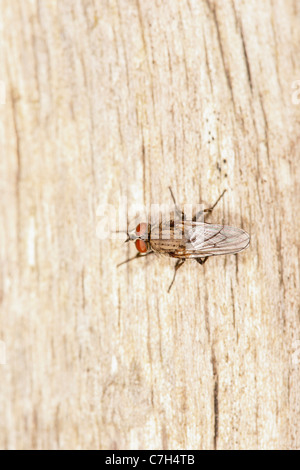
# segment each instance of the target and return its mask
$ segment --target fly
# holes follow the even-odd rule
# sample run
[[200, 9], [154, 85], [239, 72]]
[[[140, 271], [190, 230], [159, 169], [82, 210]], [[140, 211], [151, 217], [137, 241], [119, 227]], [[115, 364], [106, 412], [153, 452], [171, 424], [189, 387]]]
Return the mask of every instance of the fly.
[[177, 205], [171, 187], [169, 187], [171, 195], [175, 205], [175, 209], [179, 219], [171, 218], [169, 223], [162, 222], [154, 225], [143, 223], [138, 224], [135, 230], [127, 234], [127, 241], [134, 241], [138, 253], [133, 257], [126, 260], [118, 265], [118, 267], [134, 259], [147, 256], [153, 253], [162, 254], [177, 259], [175, 266], [174, 275], [168, 290], [170, 292], [178, 270], [184, 263], [187, 259], [194, 259], [202, 266], [210, 256], [233, 254], [239, 253], [248, 247], [250, 242], [250, 237], [248, 233], [239, 228], [197, 221], [200, 215], [204, 213], [210, 214], [223, 196], [226, 191], [225, 189], [213, 206], [197, 213], [191, 220], [185, 220], [184, 214]]

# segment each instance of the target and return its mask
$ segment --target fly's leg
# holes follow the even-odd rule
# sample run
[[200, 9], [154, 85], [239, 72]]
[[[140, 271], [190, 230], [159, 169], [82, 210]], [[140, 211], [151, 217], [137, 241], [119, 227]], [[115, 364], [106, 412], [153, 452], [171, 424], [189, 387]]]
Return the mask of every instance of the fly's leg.
[[225, 189], [222, 193], [218, 198], [216, 202], [209, 208], [202, 211], [200, 211], [194, 216], [192, 220], [194, 221], [198, 221], [197, 220], [201, 214], [206, 213], [209, 215], [211, 214], [213, 210], [219, 202], [227, 190]]
[[209, 257], [208, 256], [204, 258], [195, 258], [196, 261], [201, 265], [202, 265], [206, 262]]
[[227, 190], [225, 188], [222, 193], [218, 198], [217, 200], [212, 207], [209, 208], [204, 210], [204, 212], [208, 212], [211, 213], [213, 209], [214, 209], [221, 199]]
[[118, 267], [133, 260], [137, 258], [144, 257], [145, 257], [155, 252], [151, 251], [145, 254], [143, 254], [139, 252], [133, 257], [126, 260], [118, 264], [117, 267]]
[[175, 280], [176, 274], [178, 269], [182, 266], [185, 261], [185, 259], [178, 259], [175, 265], [174, 275], [171, 283], [168, 289], [168, 293], [169, 293], [173, 284]]
[[171, 195], [172, 198], [174, 203], [177, 216], [182, 220], [184, 220], [184, 216], [185, 217], [183, 210], [182, 212], [181, 209], [177, 206], [175, 198], [172, 190], [170, 186], [169, 187], [169, 188]]

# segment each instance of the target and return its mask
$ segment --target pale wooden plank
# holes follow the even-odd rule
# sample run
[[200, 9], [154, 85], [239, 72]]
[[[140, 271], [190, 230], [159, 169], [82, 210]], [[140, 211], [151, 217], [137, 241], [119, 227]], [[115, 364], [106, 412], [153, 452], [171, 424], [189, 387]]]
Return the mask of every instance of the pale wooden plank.
[[[1, 312], [0, 339], [6, 347], [6, 364], [0, 366], [0, 444], [2, 448], [243, 449], [299, 449], [299, 367], [297, 359], [299, 344], [299, 140], [300, 106], [293, 82], [300, 79], [299, 7], [296, 1], [252, 2], [177, 1], [44, 1], [2, 1], [1, 80], [5, 83], [6, 101], [0, 106], [3, 144], [1, 163]], [[111, 204], [117, 210], [120, 196], [127, 196], [129, 204], [169, 203], [168, 185], [172, 186], [179, 202], [211, 204], [225, 187], [228, 191], [210, 220], [244, 227], [252, 236], [251, 248], [239, 256], [210, 259], [203, 268], [192, 261], [181, 268], [170, 296], [166, 292], [173, 274], [173, 260], [155, 259], [139, 260], [116, 270], [116, 265], [130, 253], [119, 241], [97, 239], [98, 204]]]

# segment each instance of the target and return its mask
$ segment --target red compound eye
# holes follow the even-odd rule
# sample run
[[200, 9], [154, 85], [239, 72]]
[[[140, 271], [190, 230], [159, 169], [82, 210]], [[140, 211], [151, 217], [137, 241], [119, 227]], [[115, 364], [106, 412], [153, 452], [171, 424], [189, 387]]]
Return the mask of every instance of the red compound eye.
[[137, 236], [141, 236], [145, 234], [146, 232], [147, 234], [148, 228], [148, 224], [146, 223], [142, 223], [138, 224], [136, 228], [136, 232]]
[[147, 244], [142, 240], [138, 239], [135, 241], [136, 249], [141, 253], [146, 253], [147, 251]]

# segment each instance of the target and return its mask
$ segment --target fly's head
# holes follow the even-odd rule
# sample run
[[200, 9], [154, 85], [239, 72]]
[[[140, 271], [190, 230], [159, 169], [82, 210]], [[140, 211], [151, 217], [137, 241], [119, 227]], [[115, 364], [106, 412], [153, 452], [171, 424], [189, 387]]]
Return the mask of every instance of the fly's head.
[[136, 228], [132, 232], [128, 233], [128, 237], [126, 241], [127, 242], [131, 240], [136, 242], [135, 243], [136, 248], [140, 253], [144, 254], [148, 252], [150, 248], [150, 224], [145, 223], [141, 223], [136, 226]]

